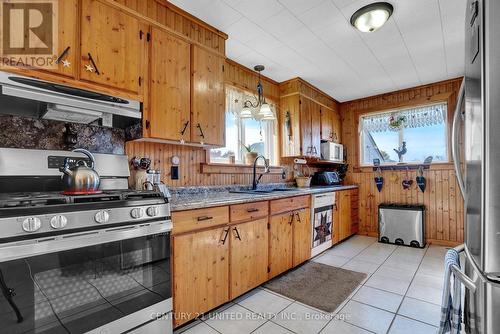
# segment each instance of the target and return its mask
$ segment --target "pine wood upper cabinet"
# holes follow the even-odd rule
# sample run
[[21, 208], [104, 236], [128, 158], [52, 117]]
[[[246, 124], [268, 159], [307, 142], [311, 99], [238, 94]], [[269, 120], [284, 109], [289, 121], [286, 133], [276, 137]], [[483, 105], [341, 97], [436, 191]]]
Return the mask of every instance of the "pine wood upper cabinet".
[[170, 140], [190, 140], [190, 80], [191, 76], [190, 69], [190, 57], [191, 49], [190, 44], [158, 28], [152, 28], [150, 44], [150, 73], [149, 98], [147, 112], [150, 137]]
[[341, 137], [342, 133], [341, 122], [341, 117], [338, 111], [333, 111], [332, 114], [332, 128], [333, 140], [339, 143], [342, 143], [342, 139]]
[[139, 96], [142, 92], [142, 87], [144, 80], [143, 60], [146, 48], [146, 42], [147, 27], [136, 18], [129, 15], [100, 1], [94, 0], [82, 0], [81, 37], [81, 53], [80, 76], [81, 80], [116, 88]]
[[310, 111], [311, 117], [311, 138], [312, 152], [312, 156], [320, 158], [321, 154], [320, 150], [321, 138], [321, 106], [318, 104], [313, 102], [312, 107]]
[[327, 108], [321, 108], [321, 140], [331, 140], [333, 135], [333, 111]]
[[63, 1], [58, 1], [58, 33], [57, 60], [57, 68], [50, 71], [50, 72], [66, 76], [71, 78], [75, 78], [75, 71], [78, 65], [77, 62], [77, 24], [74, 23], [78, 21], [78, 0], [65, 0]]
[[225, 101], [224, 78], [224, 68], [225, 60], [224, 58], [196, 45], [192, 45], [191, 69], [192, 73], [192, 80], [191, 87], [192, 91], [191, 112], [191, 140], [194, 142], [202, 142], [210, 145], [225, 146]]
[[293, 213], [293, 266], [296, 266], [310, 259], [311, 257], [311, 235], [312, 229], [310, 219], [310, 209], [301, 209]]
[[268, 262], [268, 232], [267, 225], [268, 219], [266, 218], [231, 226], [230, 251], [231, 283], [230, 281], [230, 295], [231, 299], [235, 298], [267, 281], [268, 276], [267, 272]]
[[293, 264], [293, 250], [292, 252], [293, 244], [293, 216], [290, 211], [281, 214], [275, 215], [270, 218], [269, 241], [269, 278], [272, 278], [292, 268]]
[[305, 98], [301, 98], [299, 102], [300, 106], [300, 120], [301, 142], [301, 151], [302, 155], [310, 155], [313, 153], [312, 130], [312, 110], [314, 106], [314, 102], [310, 100]]
[[229, 244], [228, 239], [229, 227], [222, 227], [199, 232], [195, 232], [173, 237], [173, 257], [174, 293], [173, 297], [174, 305], [174, 311], [176, 315], [175, 324], [177, 326], [190, 320], [228, 301], [229, 297]]
[[301, 156], [301, 140], [300, 117], [299, 95], [294, 95], [292, 96], [288, 96], [280, 99], [280, 117], [281, 123], [282, 145], [282, 156], [285, 157]]

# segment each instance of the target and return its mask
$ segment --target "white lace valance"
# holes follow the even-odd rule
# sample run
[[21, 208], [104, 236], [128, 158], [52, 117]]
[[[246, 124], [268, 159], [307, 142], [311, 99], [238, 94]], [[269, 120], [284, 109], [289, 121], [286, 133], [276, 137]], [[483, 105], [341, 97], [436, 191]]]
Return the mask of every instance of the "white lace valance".
[[414, 108], [380, 113], [372, 115], [363, 116], [361, 120], [361, 125], [363, 130], [371, 132], [397, 131], [402, 128], [414, 128], [423, 127], [440, 124], [446, 122], [447, 108], [447, 103], [439, 103], [441, 104], [430, 105]]

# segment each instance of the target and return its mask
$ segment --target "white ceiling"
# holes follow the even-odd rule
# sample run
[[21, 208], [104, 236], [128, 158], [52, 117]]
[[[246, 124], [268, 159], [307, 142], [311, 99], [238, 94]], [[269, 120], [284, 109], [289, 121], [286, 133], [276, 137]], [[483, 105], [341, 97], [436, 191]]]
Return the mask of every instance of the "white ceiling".
[[229, 35], [226, 56], [250, 68], [257, 64], [266, 65], [265, 75], [279, 82], [299, 76], [326, 92], [341, 102], [457, 77], [464, 74], [464, 60], [465, 16], [466, 0], [390, 0], [395, 9], [393, 17], [379, 30], [370, 34], [362, 33], [354, 29], [349, 22], [351, 15], [359, 8], [376, 0], [170, 0], [171, 2]]

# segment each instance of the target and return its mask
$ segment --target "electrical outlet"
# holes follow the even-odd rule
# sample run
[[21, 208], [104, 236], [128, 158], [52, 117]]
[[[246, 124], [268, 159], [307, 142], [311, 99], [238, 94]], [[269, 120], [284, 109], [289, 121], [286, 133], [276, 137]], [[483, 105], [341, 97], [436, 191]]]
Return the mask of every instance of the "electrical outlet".
[[171, 166], [171, 179], [174, 180], [178, 180], [179, 178], [179, 167], [177, 166]]

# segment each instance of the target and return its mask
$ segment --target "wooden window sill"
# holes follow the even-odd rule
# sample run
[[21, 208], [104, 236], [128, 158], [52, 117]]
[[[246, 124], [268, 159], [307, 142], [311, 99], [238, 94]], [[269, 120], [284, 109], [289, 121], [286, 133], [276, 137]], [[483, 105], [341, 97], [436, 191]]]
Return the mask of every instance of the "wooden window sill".
[[[206, 174], [253, 174], [253, 165], [239, 164], [213, 163], [200, 163], [200, 169], [201, 173]], [[275, 166], [271, 166], [269, 174], [281, 175], [284, 167]], [[258, 165], [256, 169], [259, 174], [264, 172], [265, 169], [264, 166]]]

